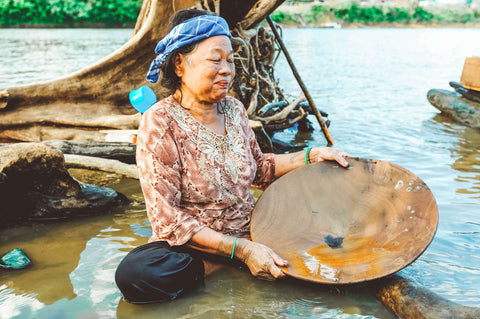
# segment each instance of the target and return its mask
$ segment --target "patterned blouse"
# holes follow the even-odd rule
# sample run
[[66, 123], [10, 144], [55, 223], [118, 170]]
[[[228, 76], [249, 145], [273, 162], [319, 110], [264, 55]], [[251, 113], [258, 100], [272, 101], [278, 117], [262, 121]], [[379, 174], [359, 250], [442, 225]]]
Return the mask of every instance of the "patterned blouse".
[[156, 104], [143, 114], [139, 130], [137, 144], [137, 164], [147, 212], [153, 231], [150, 241], [167, 241], [171, 246], [185, 244], [197, 232], [205, 227], [230, 235], [248, 237], [250, 217], [255, 202], [250, 189], [252, 185], [261, 188], [268, 186], [274, 179], [275, 167], [273, 154], [262, 154], [250, 125], [245, 109], [241, 102], [231, 97], [225, 97], [225, 136], [218, 135], [195, 119], [189, 112], [181, 107], [171, 95]]

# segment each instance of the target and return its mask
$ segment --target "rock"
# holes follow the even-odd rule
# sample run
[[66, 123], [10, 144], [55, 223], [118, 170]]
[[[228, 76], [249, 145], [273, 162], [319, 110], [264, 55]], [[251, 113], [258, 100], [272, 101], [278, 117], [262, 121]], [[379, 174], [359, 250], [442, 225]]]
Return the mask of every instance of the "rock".
[[2, 208], [0, 214], [2, 219], [1, 228], [17, 223], [33, 219], [58, 218], [63, 218], [81, 215], [91, 215], [106, 211], [113, 205], [117, 205], [126, 201], [125, 197], [111, 189], [81, 183], [70, 176], [65, 166], [63, 153], [50, 146], [40, 143], [18, 143], [0, 147], [0, 201]]
[[430, 103], [445, 114], [462, 124], [474, 128], [480, 128], [480, 103], [472, 101], [455, 92], [439, 89], [432, 89], [427, 92], [427, 97]]

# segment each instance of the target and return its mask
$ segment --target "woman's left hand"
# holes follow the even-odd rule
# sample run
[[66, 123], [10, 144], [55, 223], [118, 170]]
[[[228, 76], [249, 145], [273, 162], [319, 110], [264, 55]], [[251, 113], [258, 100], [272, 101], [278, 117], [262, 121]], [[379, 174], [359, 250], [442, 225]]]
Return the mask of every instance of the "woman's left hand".
[[337, 161], [340, 165], [348, 168], [349, 164], [346, 158], [352, 158], [353, 156], [345, 152], [338, 149], [327, 147], [313, 147], [310, 151], [308, 156], [310, 163], [320, 162], [326, 160], [332, 160]]
[[315, 147], [310, 149], [308, 155], [306, 152], [309, 150], [303, 150], [298, 152], [287, 154], [275, 154], [275, 177], [277, 178], [297, 168], [304, 166], [308, 163], [314, 163], [329, 160], [338, 162], [343, 167], [348, 167], [349, 165], [347, 158], [353, 158], [353, 156], [343, 151], [334, 148], [326, 147]]

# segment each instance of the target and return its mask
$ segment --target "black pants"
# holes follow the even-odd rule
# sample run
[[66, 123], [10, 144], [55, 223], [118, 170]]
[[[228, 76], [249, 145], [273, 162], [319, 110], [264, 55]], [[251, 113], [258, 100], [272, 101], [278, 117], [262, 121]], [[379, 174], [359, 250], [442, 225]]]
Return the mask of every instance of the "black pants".
[[129, 252], [120, 263], [115, 274], [115, 280], [126, 301], [132, 303], [151, 303], [169, 301], [177, 298], [199, 287], [204, 281], [205, 272], [203, 260], [206, 260], [217, 263], [229, 264], [243, 268], [239, 262], [232, 261], [223, 257], [203, 253], [187, 247], [179, 246], [170, 247], [166, 242], [162, 242], [156, 241], [138, 247]]

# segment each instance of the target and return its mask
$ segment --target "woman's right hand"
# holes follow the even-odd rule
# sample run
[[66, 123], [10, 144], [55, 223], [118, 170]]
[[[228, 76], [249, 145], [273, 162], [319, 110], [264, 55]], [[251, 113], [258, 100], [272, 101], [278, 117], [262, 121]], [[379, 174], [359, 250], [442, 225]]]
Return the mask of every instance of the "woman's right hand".
[[284, 277], [286, 275], [277, 266], [286, 266], [288, 262], [275, 253], [272, 249], [262, 244], [256, 243], [246, 239], [240, 239], [239, 237], [235, 250], [235, 256], [247, 265], [253, 275], [262, 279], [273, 280]]

